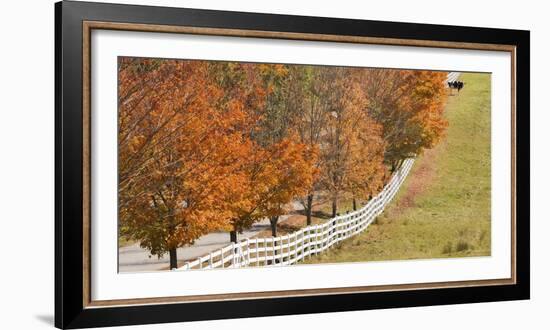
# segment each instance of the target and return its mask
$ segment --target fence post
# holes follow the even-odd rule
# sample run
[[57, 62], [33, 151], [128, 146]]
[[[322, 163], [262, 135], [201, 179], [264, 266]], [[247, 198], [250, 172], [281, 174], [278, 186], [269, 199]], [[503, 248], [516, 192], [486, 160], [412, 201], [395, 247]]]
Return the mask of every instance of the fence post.
[[338, 226], [338, 236], [339, 240], [343, 238], [344, 236], [343, 227], [345, 227], [345, 222], [346, 224], [348, 217], [349, 219], [349, 211], [348, 211], [343, 219], [342, 218]]
[[257, 238], [255, 238], [254, 241], [256, 252], [256, 266], [259, 267], [260, 265], [261, 256], [259, 239]]
[[263, 240], [264, 254], [264, 262], [263, 264], [264, 266], [267, 265], [268, 261], [268, 252], [267, 239], [265, 239]]
[[292, 234], [288, 234], [287, 237], [286, 242], [288, 246], [286, 249], [288, 256], [287, 255], [286, 259], [288, 262], [289, 265], [290, 263], [290, 236], [292, 236]]
[[327, 234], [330, 230], [330, 226], [332, 222], [327, 225], [329, 226], [323, 226], [319, 229], [321, 229], [321, 241], [320, 253], [324, 251], [324, 249], [326, 242], [326, 238]]
[[343, 240], [346, 236], [346, 230], [349, 219], [351, 219], [352, 216], [353, 215], [348, 213], [348, 214], [345, 219], [344, 218], [340, 226], [340, 239]]
[[246, 266], [249, 266], [250, 262], [250, 242], [249, 238], [246, 238], [247, 251]]
[[233, 241], [231, 244], [231, 249], [232, 257], [231, 265], [234, 269], [235, 267], [235, 244]]
[[298, 234], [299, 233], [295, 232], [291, 235], [294, 236], [294, 244], [292, 244], [292, 248], [293, 252], [292, 255], [293, 255], [292, 259], [298, 259]]
[[319, 235], [317, 236], [319, 239], [319, 245], [318, 249], [317, 254], [321, 253], [323, 250], [323, 243], [325, 232], [324, 234], [323, 229], [320, 224], [319, 227]]
[[279, 242], [278, 246], [279, 248], [278, 250], [280, 255], [279, 262], [279, 266], [283, 266], [284, 260], [284, 244], [283, 239], [280, 235], [279, 238]]
[[332, 242], [337, 235], [337, 223], [340, 221], [339, 214], [332, 222], [328, 232], [326, 244], [326, 249], [327, 249], [331, 246]]
[[293, 246], [293, 259], [297, 259], [298, 254], [297, 253], [297, 234], [299, 233], [295, 232], [293, 234], [294, 239]]
[[[325, 251], [326, 248], [330, 240], [330, 235], [331, 231], [334, 227], [334, 224], [336, 220], [332, 220], [329, 224], [329, 226], [325, 228], [323, 228], [323, 233], [322, 248], [322, 252]], [[337, 216], [339, 216], [338, 213]]]
[[314, 228], [310, 228], [310, 229], [308, 232], [308, 254], [310, 260], [314, 250], [315, 231]]
[[318, 237], [319, 241], [317, 254], [319, 254], [323, 249], [323, 245], [324, 235], [323, 228], [320, 224], [318, 229], [319, 231]]
[[270, 240], [271, 245], [271, 249], [272, 253], [270, 262], [271, 260], [271, 265], [274, 265], [275, 263], [275, 257], [276, 255], [275, 250], [275, 246], [274, 239], [272, 236]]
[[302, 230], [301, 231], [301, 242], [300, 249], [301, 253], [300, 256], [300, 260], [304, 261], [304, 232], [306, 231]]
[[305, 255], [308, 259], [309, 261], [310, 257], [311, 249], [311, 244], [310, 246], [311, 240], [310, 229], [308, 229], [304, 232], [307, 232], [307, 247], [308, 248], [304, 248], [304, 253], [306, 253], [306, 249], [307, 249], [307, 254]]
[[290, 234], [289, 235], [288, 240], [289, 245], [289, 249], [288, 264], [291, 264], [291, 260], [294, 253], [294, 242], [291, 243], [292, 238], [294, 237], [294, 233]]
[[316, 254], [317, 246], [317, 224], [312, 230], [312, 254], [313, 256], [315, 252]]
[[343, 239], [347, 238], [348, 231], [349, 225], [349, 223], [353, 220], [354, 214], [352, 214], [354, 213], [350, 214], [346, 220], [344, 221], [342, 231], [342, 237]]

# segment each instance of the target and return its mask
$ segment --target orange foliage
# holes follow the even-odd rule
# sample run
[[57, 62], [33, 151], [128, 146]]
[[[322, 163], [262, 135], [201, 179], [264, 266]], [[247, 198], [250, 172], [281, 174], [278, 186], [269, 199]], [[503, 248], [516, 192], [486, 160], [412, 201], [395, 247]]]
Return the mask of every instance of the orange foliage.
[[369, 115], [383, 126], [383, 137], [387, 144], [385, 154], [386, 162], [390, 164], [395, 168], [401, 161], [409, 157], [413, 157], [421, 153], [423, 149], [432, 147], [443, 136], [447, 123], [443, 116], [443, 106], [446, 100], [445, 83], [446, 73], [442, 72], [415, 70], [370, 69], [362, 72], [362, 85], [368, 101], [366, 108]]
[[233, 215], [226, 202], [229, 195], [244, 188], [245, 180], [240, 172], [239, 159], [247, 155], [252, 145], [242, 130], [250, 125], [242, 103], [235, 97], [222, 102], [223, 90], [207, 79], [207, 69], [206, 62], [129, 59], [123, 58], [120, 65], [119, 116], [119, 213], [122, 227], [128, 236], [140, 241], [141, 245], [158, 255], [186, 244], [191, 244], [197, 238], [213, 230], [227, 229]]
[[379, 188], [385, 172], [383, 161], [385, 143], [382, 138], [382, 127], [371, 119], [363, 110], [367, 101], [361, 87], [358, 71], [349, 72], [343, 68], [337, 69], [326, 69], [326, 79], [330, 84], [329, 108], [332, 112], [327, 122], [323, 136], [323, 174], [322, 181], [324, 186], [330, 194], [333, 205], [333, 216], [336, 216], [338, 199], [342, 193], [350, 193], [354, 196], [364, 197], [375, 192]]
[[241, 231], [255, 222], [264, 218], [278, 217], [287, 213], [286, 207], [295, 198], [305, 193], [312, 184], [315, 173], [313, 165], [316, 159], [315, 153], [308, 152], [305, 145], [294, 142], [290, 137], [278, 143], [265, 147], [256, 146], [255, 152], [251, 153], [247, 159], [240, 159], [244, 164], [248, 188], [244, 194], [238, 196], [234, 194], [234, 201], [232, 208], [237, 216], [233, 220], [234, 230]]
[[287, 213], [286, 207], [301, 196], [307, 196], [306, 210], [310, 219], [313, 195], [321, 189], [328, 191], [334, 200], [334, 213], [339, 196], [344, 193], [363, 198], [378, 192], [388, 169], [384, 163], [396, 166], [405, 158], [414, 156], [436, 144], [443, 135], [447, 124], [443, 117], [443, 107], [446, 95], [444, 85], [445, 73], [424, 71], [327, 67], [131, 58], [119, 58], [118, 134], [119, 194], [119, 216], [122, 234], [138, 241], [153, 254], [161, 255], [168, 251], [175, 255], [175, 248], [194, 243], [197, 238], [214, 230], [242, 231], [261, 219], [270, 218], [275, 236], [278, 217]]

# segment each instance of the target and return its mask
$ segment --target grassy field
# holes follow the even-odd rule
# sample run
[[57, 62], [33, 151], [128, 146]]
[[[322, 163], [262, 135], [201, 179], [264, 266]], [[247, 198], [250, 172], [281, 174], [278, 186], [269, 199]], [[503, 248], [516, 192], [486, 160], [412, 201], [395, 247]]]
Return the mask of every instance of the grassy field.
[[490, 74], [464, 74], [460, 77], [466, 84], [460, 95], [449, 96], [445, 114], [449, 123], [446, 137], [434, 148], [419, 156], [409, 176], [395, 199], [388, 208], [366, 231], [311, 259], [308, 263], [356, 262], [360, 261], [479, 256], [490, 255], [490, 210]]

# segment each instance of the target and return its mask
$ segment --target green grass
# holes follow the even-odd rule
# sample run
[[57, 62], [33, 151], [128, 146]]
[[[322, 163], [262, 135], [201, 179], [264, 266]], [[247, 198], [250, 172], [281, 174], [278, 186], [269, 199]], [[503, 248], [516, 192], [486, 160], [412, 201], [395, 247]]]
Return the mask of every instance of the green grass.
[[308, 263], [356, 262], [363, 261], [476, 256], [485, 256], [490, 255], [491, 238], [490, 209], [490, 74], [463, 74], [460, 79], [467, 83], [459, 96], [455, 95], [448, 98], [445, 115], [449, 123], [446, 137], [434, 148], [419, 156], [410, 174], [395, 199], [382, 215], [364, 232], [311, 259]]

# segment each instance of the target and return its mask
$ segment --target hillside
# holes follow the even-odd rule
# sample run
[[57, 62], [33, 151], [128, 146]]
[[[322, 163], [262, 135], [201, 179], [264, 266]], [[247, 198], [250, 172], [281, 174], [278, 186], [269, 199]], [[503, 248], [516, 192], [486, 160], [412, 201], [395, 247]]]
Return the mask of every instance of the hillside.
[[308, 263], [325, 263], [407, 259], [479, 256], [490, 255], [491, 238], [490, 211], [491, 182], [490, 177], [490, 74], [462, 74], [460, 79], [465, 82], [465, 88], [458, 94], [455, 90], [453, 96], [449, 96], [445, 112], [449, 125], [446, 137], [435, 147], [419, 156], [408, 178], [393, 202], [383, 214], [364, 232], [346, 241], [329, 251], [308, 261]]

